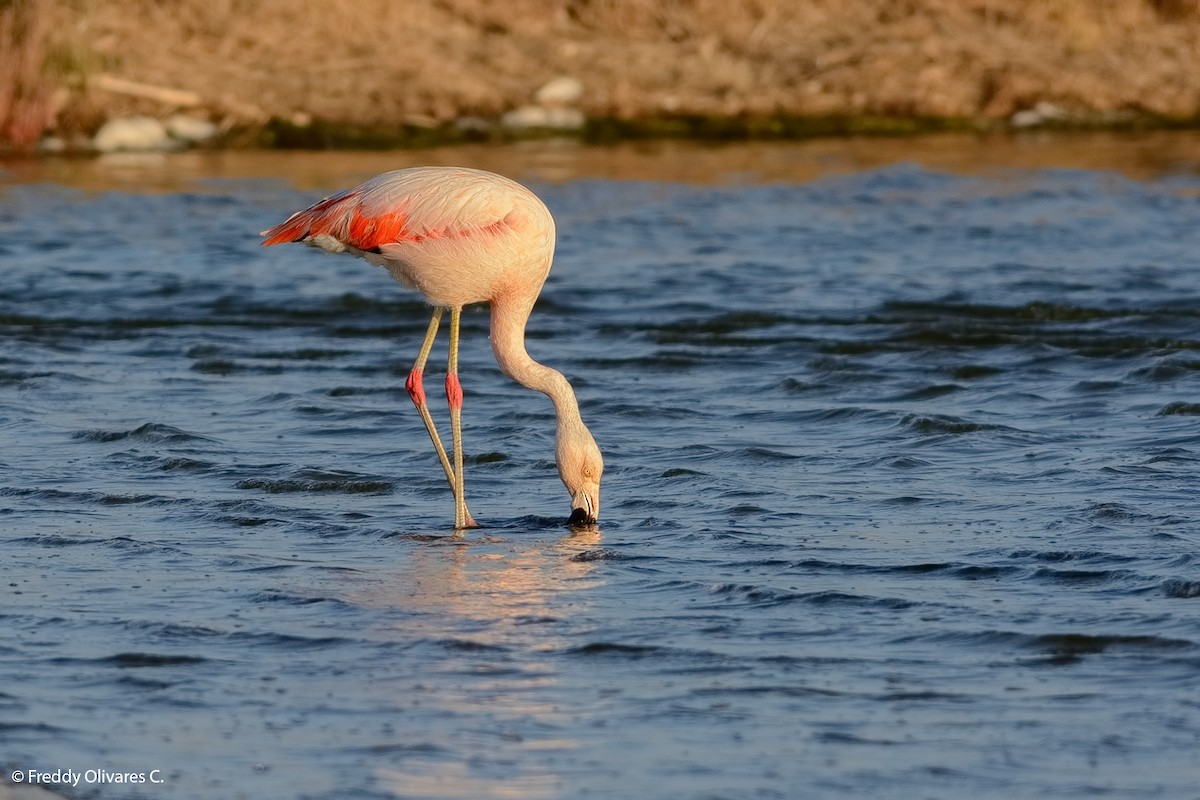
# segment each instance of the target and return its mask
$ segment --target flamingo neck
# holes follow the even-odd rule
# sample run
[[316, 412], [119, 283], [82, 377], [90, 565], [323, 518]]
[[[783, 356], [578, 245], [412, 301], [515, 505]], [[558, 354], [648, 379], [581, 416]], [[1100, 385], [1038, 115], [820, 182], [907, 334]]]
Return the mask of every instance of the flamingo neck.
[[533, 299], [496, 298], [492, 300], [491, 341], [494, 354], [501, 371], [519, 384], [547, 395], [553, 403], [557, 416], [559, 435], [565, 430], [577, 427], [585, 428], [581, 419], [578, 402], [574, 392], [564, 375], [556, 370], [534, 360], [528, 353], [525, 346], [525, 326], [533, 306]]

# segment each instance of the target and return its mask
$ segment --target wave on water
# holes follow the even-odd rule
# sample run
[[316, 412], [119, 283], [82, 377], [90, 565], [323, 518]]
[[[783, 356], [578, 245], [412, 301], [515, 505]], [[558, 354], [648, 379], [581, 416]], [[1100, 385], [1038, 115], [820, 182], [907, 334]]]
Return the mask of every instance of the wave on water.
[[71, 435], [73, 439], [106, 443], [128, 440], [151, 443], [181, 444], [195, 442], [212, 442], [212, 439], [168, 425], [156, 423], [147, 423], [129, 430], [104, 430], [98, 429], [74, 431]]
[[298, 493], [386, 494], [392, 492], [395, 485], [393, 481], [347, 472], [307, 468], [291, 471], [287, 477], [275, 478], [248, 478], [238, 481], [236, 485], [238, 489], [263, 491], [269, 494]]

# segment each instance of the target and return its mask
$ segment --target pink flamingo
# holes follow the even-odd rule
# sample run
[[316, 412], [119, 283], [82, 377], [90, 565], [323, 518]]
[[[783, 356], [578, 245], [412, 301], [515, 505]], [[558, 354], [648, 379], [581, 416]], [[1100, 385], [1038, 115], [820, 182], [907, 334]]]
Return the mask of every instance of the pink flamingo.
[[[599, 485], [603, 468], [601, 452], [580, 416], [578, 401], [567, 379], [559, 372], [532, 359], [525, 348], [525, 325], [552, 264], [556, 224], [543, 202], [523, 185], [493, 173], [464, 168], [420, 167], [384, 173], [352, 189], [330, 196], [262, 233], [264, 246], [299, 241], [329, 252], [354, 254], [388, 270], [395, 280], [422, 293], [435, 308], [421, 349], [405, 385], [428, 431], [455, 497], [455, 530], [476, 526], [465, 502], [461, 421], [463, 396], [457, 373], [460, 318], [463, 305], [488, 301], [491, 306], [491, 343], [496, 360], [503, 373], [522, 385], [548, 395], [557, 414], [556, 458], [559, 474], [571, 497], [570, 524], [595, 523], [599, 510]], [[450, 309], [449, 357], [445, 383], [451, 421], [453, 464], [447, 454], [428, 409], [421, 380], [444, 310]]]

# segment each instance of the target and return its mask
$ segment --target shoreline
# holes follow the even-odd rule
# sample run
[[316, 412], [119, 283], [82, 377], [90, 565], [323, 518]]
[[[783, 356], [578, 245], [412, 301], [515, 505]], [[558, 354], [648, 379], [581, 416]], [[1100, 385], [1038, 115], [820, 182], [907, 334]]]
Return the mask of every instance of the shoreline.
[[799, 142], [814, 139], [852, 137], [911, 137], [951, 133], [988, 135], [1031, 131], [1132, 133], [1200, 130], [1200, 116], [1183, 118], [1138, 114], [1073, 115], [1036, 112], [1017, 121], [941, 117], [834, 114], [818, 116], [783, 114], [762, 117], [685, 115], [642, 119], [586, 118], [574, 129], [547, 127], [511, 128], [498, 121], [480, 121], [469, 129], [451, 123], [435, 127], [408, 125], [365, 125], [319, 121], [301, 125], [275, 118], [248, 139], [248, 146], [270, 149], [349, 149], [414, 148], [463, 144], [506, 143], [549, 138], [567, 138], [590, 146], [627, 142], [667, 140], [707, 143], [744, 142]]
[[[42, 155], [82, 156], [115, 152], [166, 152], [186, 150], [415, 150], [472, 145], [504, 145], [551, 140], [567, 141], [584, 146], [603, 146], [632, 143], [673, 142], [702, 144], [789, 143], [846, 138], [909, 139], [951, 134], [982, 136], [1016, 136], [1039, 133], [1072, 134], [1106, 133], [1116, 135], [1200, 131], [1200, 117], [1179, 118], [1140, 114], [1070, 116], [1049, 112], [1014, 120], [856, 115], [737, 117], [686, 115], [648, 119], [585, 118], [574, 128], [544, 126], [508, 127], [500, 120], [475, 119], [468, 127], [453, 122], [435, 126], [383, 123], [370, 125], [313, 120], [303, 124], [273, 118], [257, 128], [238, 128], [189, 139], [172, 135], [169, 122], [145, 115], [113, 118], [106, 123], [110, 142], [99, 147], [93, 137], [45, 138], [33, 152]], [[0, 142], [0, 156], [10, 157], [30, 152], [28, 148], [6, 147]], [[154, 124], [152, 136], [144, 135], [147, 122]]]
[[[1200, 127], [1200, 0], [917, 0], [883, 3], [873, 0], [604, 0], [515, 0], [500, 7], [482, 0], [451, 0], [435, 4], [381, 0], [265, 0], [252, 4], [123, 0], [81, 6], [68, 0], [24, 1], [0, 7], [0, 139], [12, 150], [104, 151], [210, 145], [233, 147], [405, 147], [565, 136], [591, 143], [670, 137], [714, 141], [856, 135], [910, 135], [957, 130], [1148, 130]], [[141, 136], [105, 136], [106, 125], [138, 119]]]

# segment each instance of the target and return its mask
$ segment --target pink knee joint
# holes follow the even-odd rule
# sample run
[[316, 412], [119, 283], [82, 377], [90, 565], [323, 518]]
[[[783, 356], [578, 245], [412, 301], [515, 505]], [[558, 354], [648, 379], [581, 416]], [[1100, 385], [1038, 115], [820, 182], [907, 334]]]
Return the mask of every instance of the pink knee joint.
[[422, 370], [413, 369], [410, 373], [406, 381], [406, 388], [409, 395], [416, 406], [421, 407], [426, 406], [426, 396], [423, 388], [422, 375]]
[[449, 373], [446, 378], [446, 394], [449, 405], [451, 409], [461, 409], [463, 404], [463, 394], [461, 385], [456, 373]]

